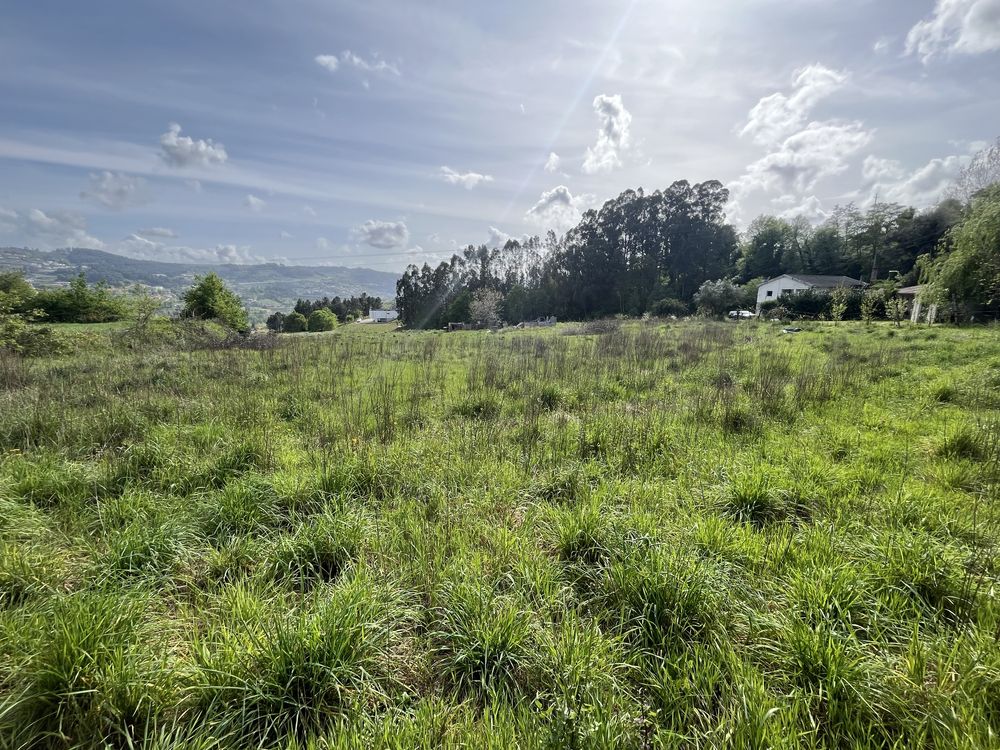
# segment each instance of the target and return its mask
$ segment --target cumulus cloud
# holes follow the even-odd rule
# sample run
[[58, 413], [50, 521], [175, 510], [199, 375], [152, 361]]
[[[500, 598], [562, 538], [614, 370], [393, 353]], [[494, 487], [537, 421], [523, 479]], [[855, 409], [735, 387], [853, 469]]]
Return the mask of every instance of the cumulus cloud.
[[153, 237], [158, 238], [176, 238], [177, 234], [171, 229], [163, 227], [150, 227], [152, 228], [141, 229], [136, 232], [138, 236], [149, 238]]
[[488, 227], [488, 233], [487, 246], [492, 248], [499, 247], [503, 247], [509, 239], [511, 239], [510, 235], [493, 226]]
[[906, 54], [919, 56], [925, 64], [941, 54], [954, 53], [973, 55], [1000, 50], [1000, 0], [938, 0], [931, 17], [919, 22], [909, 31], [906, 42]]
[[935, 205], [946, 197], [962, 170], [970, 161], [969, 155], [952, 155], [933, 159], [926, 164], [911, 171], [905, 169], [899, 162], [870, 156], [865, 159], [863, 173], [869, 187], [868, 204], [878, 200], [923, 208]]
[[849, 167], [849, 158], [870, 143], [872, 135], [860, 121], [846, 122], [812, 122], [800, 131], [789, 136], [768, 154], [749, 165], [744, 175], [732, 184], [736, 196], [757, 190], [767, 191], [776, 189], [801, 193], [813, 190], [820, 179], [844, 172]]
[[577, 223], [581, 214], [593, 201], [593, 196], [588, 195], [574, 196], [566, 186], [560, 185], [548, 191], [543, 192], [538, 202], [527, 211], [526, 219], [543, 227], [564, 231]]
[[806, 219], [813, 224], [820, 224], [830, 216], [830, 212], [826, 211], [820, 199], [815, 194], [802, 199], [794, 195], [788, 195], [777, 199], [774, 203], [779, 206], [789, 206], [778, 214], [780, 218], [791, 220], [801, 217]]
[[340, 55], [322, 54], [315, 56], [314, 61], [329, 72], [334, 73], [343, 67], [350, 67], [366, 73], [376, 73], [400, 76], [400, 71], [398, 66], [377, 56], [367, 59], [349, 50], [343, 50]]
[[[743, 175], [728, 185], [731, 192], [730, 212], [738, 216], [743, 210], [742, 201], [754, 192], [778, 192], [797, 206], [808, 200], [805, 195], [812, 192], [820, 180], [848, 170], [852, 157], [871, 142], [874, 133], [861, 122], [832, 119], [819, 121], [809, 119], [810, 112], [819, 102], [844, 85], [848, 78], [847, 74], [817, 64], [795, 71], [791, 93], [778, 92], [762, 98], [751, 110], [739, 135], [750, 138], [768, 150], [764, 155], [747, 166]], [[806, 207], [815, 213], [816, 205]]]
[[354, 235], [360, 241], [369, 246], [381, 249], [390, 249], [407, 246], [409, 239], [409, 231], [405, 223], [401, 221], [390, 221], [368, 220], [354, 229]]
[[36, 208], [26, 210], [0, 209], [0, 228], [6, 233], [18, 236], [22, 241], [48, 249], [63, 247], [77, 247], [95, 249], [104, 249], [105, 243], [88, 233], [86, 219], [81, 215], [75, 213], [62, 211], [46, 211]]
[[623, 104], [621, 95], [610, 95], [601, 94], [594, 98], [593, 107], [600, 123], [597, 140], [594, 146], [587, 149], [583, 165], [583, 171], [588, 174], [610, 171], [622, 165], [621, 156], [630, 147], [630, 128], [632, 117]]
[[267, 205], [264, 200], [252, 194], [247, 194], [244, 200], [244, 206], [248, 208], [255, 213], [259, 213], [265, 209]]
[[470, 171], [465, 173], [461, 173], [447, 166], [441, 166], [439, 173], [439, 178], [451, 185], [460, 185], [467, 190], [471, 190], [484, 183], [492, 182], [494, 178], [490, 175], [477, 173]]
[[559, 168], [561, 160], [560, 156], [556, 152], [551, 152], [548, 157], [545, 163], [544, 168], [546, 172], [552, 173], [556, 172]]
[[223, 144], [214, 142], [210, 139], [204, 140], [181, 135], [181, 126], [176, 123], [171, 123], [167, 132], [160, 136], [161, 156], [168, 165], [179, 168], [195, 166], [208, 166], [226, 163], [228, 155]]
[[145, 203], [148, 199], [146, 192], [146, 183], [144, 179], [119, 172], [103, 171], [99, 173], [90, 173], [88, 187], [80, 193], [80, 197], [114, 210], [122, 210], [127, 207]]
[[870, 183], [886, 179], [894, 180], [902, 177], [905, 171], [901, 163], [895, 160], [880, 158], [873, 155], [867, 155], [862, 164], [862, 175], [865, 182]]
[[745, 125], [740, 132], [740, 136], [750, 136], [757, 144], [770, 145], [779, 142], [805, 125], [810, 112], [818, 103], [845, 84], [847, 77], [845, 73], [817, 64], [797, 70], [794, 75], [791, 95], [780, 92], [761, 98], [751, 110]]

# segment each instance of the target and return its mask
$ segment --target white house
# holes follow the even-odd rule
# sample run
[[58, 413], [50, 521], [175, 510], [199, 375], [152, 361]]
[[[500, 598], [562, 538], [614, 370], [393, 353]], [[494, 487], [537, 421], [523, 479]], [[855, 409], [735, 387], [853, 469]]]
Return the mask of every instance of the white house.
[[794, 274], [785, 274], [768, 280], [758, 286], [757, 297], [757, 311], [766, 302], [774, 301], [786, 294], [793, 294], [812, 289], [829, 291], [838, 288], [860, 288], [864, 286], [864, 282], [845, 276]]
[[369, 316], [372, 321], [376, 323], [391, 322], [397, 320], [399, 316], [398, 310], [381, 310], [371, 309]]

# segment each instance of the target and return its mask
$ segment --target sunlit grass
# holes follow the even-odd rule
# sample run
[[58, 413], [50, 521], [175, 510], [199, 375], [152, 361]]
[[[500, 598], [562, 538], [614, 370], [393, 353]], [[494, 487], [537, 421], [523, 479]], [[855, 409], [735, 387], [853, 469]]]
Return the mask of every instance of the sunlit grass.
[[0, 748], [651, 747], [992, 747], [1000, 730], [997, 480], [1000, 475], [1000, 331], [810, 324], [793, 336], [768, 325], [602, 321], [534, 331], [409, 333], [382, 326], [344, 326], [329, 335], [288, 337], [275, 349], [206, 348], [166, 336], [139, 347], [113, 329], [70, 330], [70, 354], [4, 365], [0, 373]]

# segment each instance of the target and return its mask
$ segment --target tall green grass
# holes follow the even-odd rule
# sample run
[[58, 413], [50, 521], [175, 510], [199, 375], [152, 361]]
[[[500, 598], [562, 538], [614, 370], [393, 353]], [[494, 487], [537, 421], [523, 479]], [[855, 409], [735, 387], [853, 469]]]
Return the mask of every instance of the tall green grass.
[[0, 362], [0, 748], [558, 748], [984, 748], [997, 746], [1000, 721], [998, 512], [1000, 464], [1000, 331], [810, 324], [793, 337], [767, 325], [609, 321], [537, 331], [387, 333], [357, 326], [264, 349], [189, 346], [168, 335], [144, 348], [96, 330], [57, 357]]

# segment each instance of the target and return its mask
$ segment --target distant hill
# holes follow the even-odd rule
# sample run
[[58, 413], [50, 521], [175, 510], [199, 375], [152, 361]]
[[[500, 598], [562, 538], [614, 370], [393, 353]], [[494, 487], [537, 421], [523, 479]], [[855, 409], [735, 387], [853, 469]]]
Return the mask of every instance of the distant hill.
[[141, 284], [160, 291], [168, 304], [176, 304], [182, 291], [190, 286], [195, 276], [215, 271], [242, 297], [256, 320], [273, 311], [290, 309], [297, 298], [342, 297], [366, 293], [389, 302], [394, 299], [397, 274], [361, 268], [285, 265], [274, 263], [250, 265], [177, 263], [135, 259], [98, 250], [75, 248], [46, 252], [27, 248], [0, 248], [0, 270], [22, 270], [33, 285], [39, 288], [64, 285], [82, 271], [89, 282], [105, 281], [114, 288], [126, 288]]

